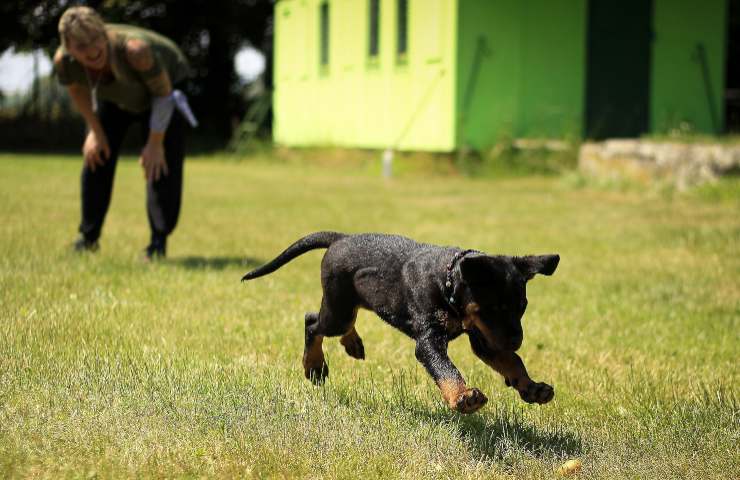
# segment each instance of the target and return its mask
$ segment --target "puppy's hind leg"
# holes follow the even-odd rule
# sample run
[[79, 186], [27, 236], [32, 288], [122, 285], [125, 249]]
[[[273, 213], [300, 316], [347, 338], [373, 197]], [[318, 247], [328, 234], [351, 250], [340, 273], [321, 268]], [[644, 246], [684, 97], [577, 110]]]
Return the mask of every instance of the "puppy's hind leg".
[[[374, 300], [378, 300], [378, 291], [383, 289], [379, 287], [379, 280], [378, 269], [374, 267], [369, 267], [358, 270], [353, 277], [353, 284], [358, 300], [362, 298], [362, 303], [368, 308], [372, 305]], [[358, 308], [355, 306], [347, 324], [347, 329], [340, 341], [348, 355], [357, 359], [365, 359], [365, 351], [363, 343], [355, 328], [355, 324]]]
[[357, 306], [352, 293], [340, 288], [336, 284], [327, 282], [329, 284], [324, 286], [324, 294], [319, 314], [311, 313], [306, 314], [305, 345], [303, 364], [306, 377], [319, 386], [324, 382], [329, 372], [322, 349], [323, 337], [329, 337], [342, 336], [341, 342], [344, 346], [348, 354], [356, 358], [364, 358], [364, 348], [361, 340], [354, 329], [354, 321], [356, 314]]
[[355, 318], [357, 310], [355, 309], [350, 329], [340, 338], [340, 342], [344, 347], [347, 354], [351, 357], [362, 360], [365, 359], [365, 354], [364, 345], [354, 326]]
[[302, 361], [306, 378], [316, 385], [322, 385], [328, 375], [329, 370], [324, 357], [322, 346], [324, 335], [320, 334], [319, 329], [320, 317], [318, 313], [310, 312], [305, 314], [305, 344], [303, 357]]

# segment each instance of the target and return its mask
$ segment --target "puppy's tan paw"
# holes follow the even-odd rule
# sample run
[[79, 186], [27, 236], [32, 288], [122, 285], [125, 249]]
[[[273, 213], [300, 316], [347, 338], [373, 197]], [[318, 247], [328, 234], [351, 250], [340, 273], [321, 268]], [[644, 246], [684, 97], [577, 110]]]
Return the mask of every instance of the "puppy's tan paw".
[[518, 392], [523, 401], [530, 403], [544, 404], [550, 402], [554, 397], [554, 391], [553, 387], [545, 383], [535, 382], [529, 382], [525, 388], [518, 390]]
[[474, 413], [486, 404], [488, 400], [486, 396], [477, 388], [470, 388], [460, 394], [457, 399], [455, 409], [461, 413], [467, 414]]

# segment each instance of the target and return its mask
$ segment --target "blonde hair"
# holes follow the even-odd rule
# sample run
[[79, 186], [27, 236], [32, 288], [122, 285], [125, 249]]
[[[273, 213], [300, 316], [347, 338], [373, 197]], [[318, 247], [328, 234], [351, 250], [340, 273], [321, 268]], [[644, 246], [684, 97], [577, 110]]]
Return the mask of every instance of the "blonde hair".
[[58, 29], [63, 46], [66, 48], [70, 38], [86, 44], [91, 42], [101, 35], [105, 35], [105, 25], [103, 19], [94, 9], [86, 6], [75, 6], [67, 9], [60, 19]]

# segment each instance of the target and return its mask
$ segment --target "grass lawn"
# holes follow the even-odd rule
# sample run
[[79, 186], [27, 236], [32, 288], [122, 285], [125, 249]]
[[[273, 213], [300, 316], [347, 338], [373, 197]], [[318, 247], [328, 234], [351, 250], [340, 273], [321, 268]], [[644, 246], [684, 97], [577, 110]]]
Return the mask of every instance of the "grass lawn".
[[[273, 478], [552, 478], [554, 469], [570, 458], [583, 461], [582, 478], [739, 478], [740, 457], [740, 183], [734, 180], [687, 194], [668, 194], [646, 190], [596, 187], [554, 176], [473, 180], [454, 175], [406, 173], [387, 182], [377, 176], [378, 168], [261, 160], [237, 162], [215, 157], [188, 160], [181, 223], [170, 241], [167, 261], [151, 265], [138, 261], [148, 235], [141, 171], [131, 158], [119, 164], [114, 196], [98, 254], [78, 256], [69, 252], [79, 216], [79, 158], [5, 154], [0, 161], [0, 477], [184, 477], [197, 476]], [[562, 259], [556, 275], [530, 281], [522, 356], [533, 379], [554, 385], [556, 398], [545, 406], [525, 405], [500, 377], [474, 357], [464, 337], [450, 344], [450, 355], [469, 383], [487, 394], [490, 402], [478, 413], [466, 417], [447, 410], [434, 383], [414, 359], [414, 343], [367, 312], [360, 313], [357, 328], [365, 343], [367, 361], [348, 358], [336, 339], [324, 341], [332, 376], [322, 389], [304, 380], [301, 365], [304, 312], [317, 310], [320, 295], [318, 251], [304, 255], [272, 275], [241, 285], [242, 273], [276, 255], [299, 236], [318, 230], [395, 232], [424, 241], [508, 254], [559, 253]]]

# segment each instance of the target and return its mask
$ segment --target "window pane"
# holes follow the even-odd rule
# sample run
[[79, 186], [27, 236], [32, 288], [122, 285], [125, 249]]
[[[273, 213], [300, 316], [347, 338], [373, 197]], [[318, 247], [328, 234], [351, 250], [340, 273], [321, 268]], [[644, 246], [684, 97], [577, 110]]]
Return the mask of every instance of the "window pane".
[[327, 2], [320, 4], [320, 64], [323, 66], [328, 65], [329, 61], [329, 6]]
[[407, 53], [407, 33], [408, 11], [408, 0], [397, 0], [397, 55], [403, 55]]
[[371, 57], [377, 56], [379, 52], [379, 0], [369, 0], [369, 48], [368, 52]]

